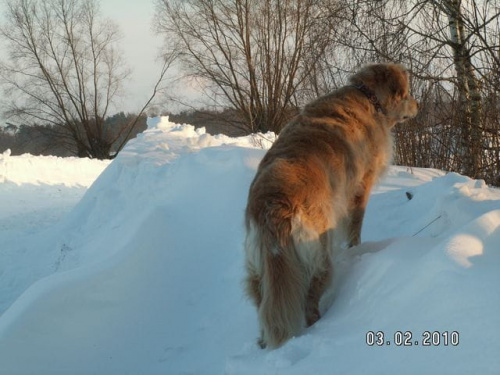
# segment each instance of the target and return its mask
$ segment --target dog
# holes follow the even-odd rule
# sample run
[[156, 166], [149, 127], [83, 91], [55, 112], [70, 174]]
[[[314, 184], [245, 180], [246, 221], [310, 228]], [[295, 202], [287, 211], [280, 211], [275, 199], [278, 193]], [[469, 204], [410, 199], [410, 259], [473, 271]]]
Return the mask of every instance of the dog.
[[409, 78], [405, 67], [395, 64], [373, 64], [364, 67], [349, 78], [349, 84], [306, 105], [301, 112], [284, 127], [276, 141], [260, 162], [256, 175], [250, 187], [245, 215], [246, 235], [245, 245], [246, 269], [245, 285], [247, 294], [257, 307], [261, 333], [259, 344], [262, 348], [277, 348], [320, 319], [319, 300], [332, 281], [333, 233], [345, 222], [347, 243], [350, 248], [359, 244], [364, 213], [372, 186], [387, 168], [392, 159], [393, 142], [390, 129], [395, 125], [417, 115], [418, 103], [409, 93]]

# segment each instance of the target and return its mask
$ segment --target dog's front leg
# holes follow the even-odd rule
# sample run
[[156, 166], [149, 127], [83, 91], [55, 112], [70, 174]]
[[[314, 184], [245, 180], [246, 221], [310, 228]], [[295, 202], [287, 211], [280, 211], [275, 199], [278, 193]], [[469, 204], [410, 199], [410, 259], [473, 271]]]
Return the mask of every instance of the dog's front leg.
[[365, 211], [369, 198], [374, 179], [370, 174], [364, 178], [362, 183], [357, 190], [356, 193], [350, 203], [348, 225], [348, 247], [351, 247], [359, 245], [361, 241], [361, 232]]

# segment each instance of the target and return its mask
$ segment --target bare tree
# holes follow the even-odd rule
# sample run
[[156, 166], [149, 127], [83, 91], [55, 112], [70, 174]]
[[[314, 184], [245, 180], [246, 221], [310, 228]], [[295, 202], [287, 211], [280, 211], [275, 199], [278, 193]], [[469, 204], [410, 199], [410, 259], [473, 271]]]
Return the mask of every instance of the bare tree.
[[280, 131], [291, 115], [295, 114], [306, 89], [304, 84], [330, 42], [334, 25], [328, 1], [306, 0], [157, 0], [157, 16], [158, 32], [164, 35], [170, 43], [170, 48], [181, 52], [182, 67], [189, 76], [198, 78], [206, 87], [211, 98], [237, 109], [242, 115], [250, 131]]
[[[500, 10], [499, 1], [449, 0], [419, 0], [407, 1], [395, 0], [367, 1], [359, 0], [355, 2], [344, 0], [345, 22], [350, 33], [349, 37], [344, 39], [346, 47], [351, 47], [359, 55], [371, 55], [376, 60], [390, 60], [404, 63], [412, 70], [417, 95], [422, 97], [421, 115], [414, 122], [397, 128], [402, 133], [398, 140], [408, 146], [408, 128], [420, 132], [419, 143], [423, 142], [430, 148], [426, 149], [438, 162], [434, 167], [452, 169], [473, 177], [486, 178], [493, 182], [500, 171], [499, 163], [493, 159], [496, 150], [492, 144], [498, 144], [498, 127], [491, 118], [492, 110], [485, 111], [484, 106], [498, 79], [500, 48], [499, 18]], [[401, 147], [402, 152], [410, 150], [406, 147]]]
[[[8, 61], [0, 65], [0, 77], [10, 101], [6, 115], [25, 124], [52, 125], [52, 133], [56, 140], [79, 156], [103, 159], [112, 157], [124, 146], [123, 133], [130, 134], [142, 112], [119, 134], [106, 128], [105, 122], [113, 103], [122, 91], [122, 84], [129, 74], [117, 45], [120, 35], [118, 27], [111, 21], [102, 17], [97, 2], [93, 0], [7, 0], [5, 22], [0, 32], [7, 43], [9, 55]], [[166, 60], [160, 75], [162, 79], [172, 60]]]
[[[431, 43], [434, 58], [444, 57], [452, 64], [454, 72], [451, 76], [451, 81], [455, 86], [458, 96], [458, 105], [456, 109], [460, 116], [460, 132], [458, 136], [459, 147], [457, 147], [459, 168], [464, 173], [472, 177], [480, 177], [483, 159], [482, 152], [482, 96], [480, 88], [480, 77], [484, 68], [474, 56], [480, 57], [485, 48], [491, 46], [478, 44], [483, 30], [498, 17], [498, 11], [493, 11], [485, 8], [484, 11], [492, 16], [485, 14], [482, 20], [478, 19], [479, 9], [476, 1], [449, 0], [417, 2], [412, 10], [412, 16], [420, 21], [404, 25], [414, 36], [418, 36], [420, 43], [414, 43], [415, 47], [421, 49], [423, 44], [427, 49]], [[431, 40], [423, 43], [424, 38]], [[420, 26], [425, 22], [425, 28]]]

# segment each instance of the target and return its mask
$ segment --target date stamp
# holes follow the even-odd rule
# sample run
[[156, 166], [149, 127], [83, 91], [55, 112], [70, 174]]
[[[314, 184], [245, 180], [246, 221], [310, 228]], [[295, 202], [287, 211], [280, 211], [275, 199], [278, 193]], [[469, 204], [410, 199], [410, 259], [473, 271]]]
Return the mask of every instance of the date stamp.
[[409, 347], [415, 346], [416, 347], [421, 346], [426, 347], [449, 346], [458, 346], [460, 341], [459, 332], [455, 331], [425, 331], [419, 335], [415, 335], [412, 331], [397, 331], [392, 334], [387, 334], [382, 331], [368, 331], [366, 334], [366, 344], [369, 346], [386, 346]]

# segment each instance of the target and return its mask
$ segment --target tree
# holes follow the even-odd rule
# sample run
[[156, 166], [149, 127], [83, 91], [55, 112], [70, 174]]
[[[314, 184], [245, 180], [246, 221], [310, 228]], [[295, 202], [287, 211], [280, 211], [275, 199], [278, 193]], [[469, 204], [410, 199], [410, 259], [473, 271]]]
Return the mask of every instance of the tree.
[[[118, 28], [113, 22], [101, 16], [97, 2], [93, 0], [6, 0], [6, 22], [0, 30], [0, 34], [6, 40], [10, 60], [0, 65], [0, 75], [8, 97], [12, 98], [6, 114], [25, 124], [51, 125], [52, 135], [68, 149], [78, 156], [104, 159], [114, 157], [123, 146], [136, 125], [145, 108], [118, 134], [104, 124], [113, 103], [122, 91], [122, 84], [130, 74], [117, 47], [120, 36]], [[147, 104], [152, 100], [172, 60], [170, 55], [165, 61], [157, 84]]]
[[305, 84], [331, 40], [334, 22], [329, 1], [305, 0], [157, 0], [157, 20], [158, 30], [170, 43], [168, 48], [179, 51], [183, 68], [188, 76], [198, 78], [208, 91], [209, 97], [239, 111], [248, 125], [248, 131], [279, 131], [296, 111], [307, 89]]
[[[484, 109], [487, 96], [492, 94], [484, 89], [494, 87], [499, 75], [500, 5], [498, 1], [452, 0], [416, 0], [408, 1], [394, 0], [345, 2], [343, 7], [348, 10], [346, 19], [352, 36], [346, 39], [346, 45], [354, 46], [363, 54], [371, 53], [376, 59], [398, 61], [407, 65], [418, 80], [415, 85], [421, 97], [429, 101], [423, 103], [418, 121], [422, 124], [422, 116], [426, 116], [429, 121], [423, 141], [435, 140], [427, 146], [434, 148], [430, 151], [436, 158], [438, 149], [442, 164], [434, 167], [452, 169], [473, 177], [489, 177], [492, 182], [500, 170], [499, 161], [493, 157], [499, 150], [491, 150], [490, 144], [498, 144], [499, 130], [486, 116]], [[407, 131], [410, 125], [414, 130], [418, 130], [413, 123], [399, 127]], [[404, 134], [403, 143], [408, 141], [408, 134]], [[436, 111], [436, 103], [442, 104]]]
[[[412, 16], [426, 23], [424, 27], [419, 27], [417, 23], [409, 23], [404, 26], [421, 41], [425, 38], [430, 39], [430, 42], [416, 43], [415, 47], [422, 49], [423, 44], [427, 49], [431, 44], [434, 58], [445, 56], [452, 64], [455, 73], [451, 76], [451, 81], [454, 85], [458, 94], [458, 104], [457, 108], [461, 122], [457, 142], [459, 143], [457, 149], [461, 172], [473, 177], [480, 177], [483, 159], [482, 152], [482, 95], [480, 89], [480, 78], [482, 67], [480, 61], [481, 50], [491, 50], [491, 44], [481, 45], [486, 39], [481, 39], [482, 32], [486, 30], [490, 23], [498, 19], [498, 10], [484, 8], [481, 13], [477, 1], [447, 0], [433, 0], [431, 1], [417, 1], [412, 11]], [[478, 17], [482, 12], [484, 18]], [[474, 55], [478, 58], [474, 62]]]

